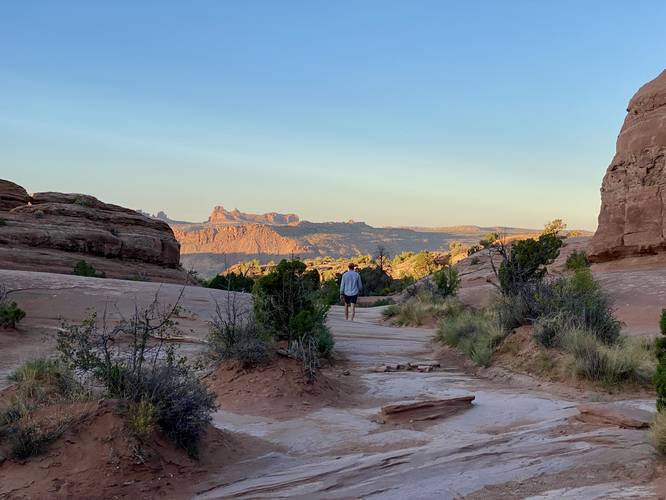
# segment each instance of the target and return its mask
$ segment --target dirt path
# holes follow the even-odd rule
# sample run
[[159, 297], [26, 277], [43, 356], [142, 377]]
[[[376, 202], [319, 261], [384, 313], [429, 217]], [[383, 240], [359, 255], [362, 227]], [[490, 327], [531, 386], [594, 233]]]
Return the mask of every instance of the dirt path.
[[[577, 402], [558, 399], [537, 391], [499, 386], [491, 382], [472, 377], [450, 366], [431, 373], [407, 372], [376, 373], [373, 367], [386, 363], [430, 360], [433, 353], [429, 330], [379, 326], [380, 309], [361, 309], [355, 323], [345, 322], [340, 308], [334, 307], [328, 319], [337, 341], [337, 350], [349, 359], [355, 375], [368, 390], [353, 406], [342, 408], [327, 407], [290, 420], [251, 416], [221, 411], [214, 418], [217, 426], [267, 440], [281, 450], [241, 464], [200, 485], [198, 499], [230, 497], [253, 498], [306, 497], [329, 498], [580, 498], [657, 498], [654, 479], [658, 464], [642, 430], [624, 429], [611, 425], [603, 426], [577, 421]], [[430, 398], [443, 398], [471, 394], [477, 396], [472, 408], [442, 420], [398, 425], [381, 424], [376, 419], [383, 404]], [[637, 400], [620, 403], [629, 411], [653, 409], [654, 402]]]

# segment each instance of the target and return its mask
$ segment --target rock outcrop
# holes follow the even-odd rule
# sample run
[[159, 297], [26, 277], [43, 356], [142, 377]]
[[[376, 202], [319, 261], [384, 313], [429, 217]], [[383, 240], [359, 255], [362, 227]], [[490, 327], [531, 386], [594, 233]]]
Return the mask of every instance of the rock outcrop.
[[666, 202], [666, 70], [656, 78], [639, 89], [629, 103], [627, 115], [617, 140], [616, 153], [605, 175], [601, 190], [602, 203], [598, 221], [598, 229], [588, 248], [590, 260], [597, 262], [634, 255], [651, 254], [666, 251], [666, 222], [664, 206]]
[[[185, 273], [178, 268], [180, 261], [180, 246], [167, 222], [146, 217], [134, 210], [105, 203], [89, 195], [47, 192], [28, 195], [23, 188], [8, 181], [0, 181], [0, 218], [4, 221], [0, 225], [0, 267], [62, 272], [71, 272], [74, 262], [94, 258], [102, 270], [107, 269], [111, 277], [122, 277], [154, 274], [155, 269], [173, 269], [170, 281], [181, 281]], [[165, 276], [164, 272], [158, 270], [157, 274], [161, 279]], [[113, 261], [115, 265], [105, 265]]]
[[25, 189], [18, 185], [10, 181], [0, 179], [0, 211], [8, 211], [16, 207], [27, 204], [29, 200], [29, 196]]
[[229, 211], [222, 206], [215, 206], [209, 218], [208, 222], [212, 224], [232, 224], [255, 223], [271, 225], [285, 225], [299, 222], [299, 217], [295, 214], [282, 214], [274, 212], [259, 214], [244, 213], [236, 209]]

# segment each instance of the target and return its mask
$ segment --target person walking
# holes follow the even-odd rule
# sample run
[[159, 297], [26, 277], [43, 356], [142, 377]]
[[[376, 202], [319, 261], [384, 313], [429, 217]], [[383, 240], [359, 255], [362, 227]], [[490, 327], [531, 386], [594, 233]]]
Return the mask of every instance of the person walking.
[[343, 275], [341, 280], [340, 291], [341, 298], [344, 300], [345, 308], [345, 319], [349, 321], [349, 310], [351, 305], [351, 319], [353, 322], [355, 315], [355, 309], [358, 297], [363, 287], [361, 278], [359, 273], [355, 271], [355, 263], [349, 263], [348, 270]]

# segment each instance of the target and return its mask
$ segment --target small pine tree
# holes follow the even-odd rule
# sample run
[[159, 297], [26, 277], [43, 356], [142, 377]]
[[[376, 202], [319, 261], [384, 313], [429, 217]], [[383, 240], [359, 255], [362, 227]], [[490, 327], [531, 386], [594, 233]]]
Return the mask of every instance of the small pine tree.
[[661, 336], [656, 339], [656, 354], [658, 361], [656, 372], [654, 377], [654, 381], [657, 394], [657, 408], [660, 412], [666, 410], [666, 308], [662, 312], [660, 320], [660, 326]]

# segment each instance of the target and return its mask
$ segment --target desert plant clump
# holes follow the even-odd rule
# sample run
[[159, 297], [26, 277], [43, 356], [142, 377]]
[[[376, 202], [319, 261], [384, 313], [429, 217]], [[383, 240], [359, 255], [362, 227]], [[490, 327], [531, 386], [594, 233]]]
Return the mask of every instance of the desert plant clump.
[[585, 251], [581, 251], [575, 250], [567, 257], [565, 264], [566, 269], [573, 271], [580, 269], [589, 267], [590, 263], [586, 254]]
[[[303, 362], [305, 376], [308, 383], [314, 382], [320, 356], [330, 356], [333, 346], [333, 340], [325, 322], [330, 305], [322, 298], [319, 273], [315, 270], [308, 271], [305, 264], [297, 260], [282, 260], [273, 271], [259, 278], [253, 287], [254, 307], [254, 315], [259, 326], [269, 335], [276, 340], [286, 340], [292, 354]], [[316, 362], [310, 359], [314, 354], [318, 357]]]
[[444, 343], [460, 350], [464, 353], [478, 365], [486, 367], [491, 364], [494, 350], [506, 336], [506, 332], [500, 328], [495, 318], [487, 312], [467, 309], [450, 316], [440, 321], [437, 330], [438, 338]]
[[460, 284], [460, 278], [457, 270], [451, 265], [433, 273], [433, 281], [437, 287], [437, 291], [444, 297], [455, 295]]
[[167, 341], [179, 332], [175, 318], [179, 309], [178, 303], [163, 308], [157, 297], [145, 308], [135, 307], [134, 314], [111, 325], [106, 318], [106, 312], [100, 319], [94, 311], [89, 317], [79, 324], [63, 324], [57, 336], [57, 349], [64, 363], [82, 377], [91, 379], [103, 386], [108, 397], [136, 404], [149, 403], [156, 409], [154, 419], [159, 429], [178, 446], [186, 449], [191, 455], [196, 456], [199, 442], [215, 408], [215, 397], [197, 377], [185, 358], [177, 358], [174, 346]]
[[657, 394], [657, 399], [656, 404], [658, 412], [662, 412], [666, 411], [666, 308], [662, 312], [660, 319], [660, 336], [656, 339], [655, 344], [656, 357], [658, 362], [654, 379], [655, 387]]
[[254, 280], [250, 277], [244, 275], [240, 273], [231, 272], [231, 273], [216, 276], [206, 283], [207, 288], [212, 288], [230, 291], [251, 292], [254, 285]]
[[94, 266], [93, 266], [86, 261], [82, 260], [76, 263], [73, 270], [73, 274], [79, 276], [90, 277], [105, 278], [105, 273], [97, 271]]
[[216, 300], [216, 312], [210, 324], [209, 340], [215, 351], [222, 359], [236, 359], [244, 369], [254, 368], [269, 361], [271, 356], [270, 340], [259, 324], [253, 319], [249, 307], [241, 303], [238, 295], [233, 292], [227, 291], [226, 302], [223, 307]]
[[25, 311], [18, 307], [17, 303], [9, 300], [9, 291], [2, 285], [0, 285], [0, 328], [8, 328], [15, 329], [17, 324], [23, 319], [24, 319], [26, 315]]
[[662, 455], [666, 454], [666, 413], [662, 411], [658, 411], [655, 416], [654, 420], [651, 422], [649, 434], [650, 441], [656, 450]]
[[3, 218], [0, 218], [0, 226], [6, 226], [7, 224], [7, 220]]

